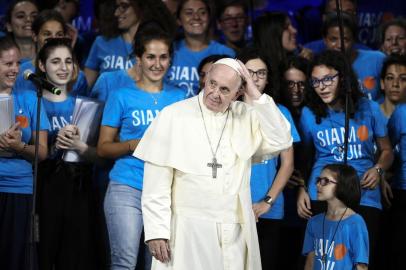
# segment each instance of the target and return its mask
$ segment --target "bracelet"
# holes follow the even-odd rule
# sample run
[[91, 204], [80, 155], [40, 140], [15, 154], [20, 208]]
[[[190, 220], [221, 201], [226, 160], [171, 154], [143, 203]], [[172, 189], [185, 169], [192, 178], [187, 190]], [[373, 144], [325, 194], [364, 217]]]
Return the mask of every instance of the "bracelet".
[[22, 143], [24, 143], [23, 148], [19, 151], [14, 152], [18, 155], [22, 154], [26, 149], [28, 146], [28, 144], [24, 142]]
[[298, 188], [302, 187], [305, 191], [306, 192], [308, 193], [308, 189], [306, 185], [305, 184], [302, 184], [298, 185]]

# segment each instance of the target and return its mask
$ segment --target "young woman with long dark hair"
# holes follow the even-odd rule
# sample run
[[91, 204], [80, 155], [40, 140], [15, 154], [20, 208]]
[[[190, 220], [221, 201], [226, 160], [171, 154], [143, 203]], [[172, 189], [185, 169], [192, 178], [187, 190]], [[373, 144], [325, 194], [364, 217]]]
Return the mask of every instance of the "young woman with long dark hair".
[[[345, 56], [339, 51], [326, 51], [315, 57], [310, 68], [310, 81], [311, 87], [306, 94], [306, 105], [303, 109], [299, 125], [303, 141], [307, 150], [302, 152], [308, 160], [310, 151], [315, 150], [314, 161], [307, 183], [308, 192], [304, 187], [300, 189], [298, 197], [298, 212], [301, 217], [308, 218], [313, 214], [318, 213], [324, 209], [325, 205], [317, 201], [316, 178], [327, 163], [344, 163], [344, 103], [347, 85], [344, 80], [349, 80], [351, 90], [349, 112], [350, 116], [347, 159], [348, 164], [355, 168], [358, 173], [362, 190], [360, 205], [357, 211], [364, 219], [368, 227], [370, 243], [370, 267], [374, 262], [377, 239], [380, 228], [381, 205], [380, 182], [383, 172], [391, 166], [393, 159], [393, 155], [386, 127], [386, 120], [381, 111], [378, 104], [362, 96], [354, 72], [347, 70]], [[376, 152], [375, 145], [378, 149]]]

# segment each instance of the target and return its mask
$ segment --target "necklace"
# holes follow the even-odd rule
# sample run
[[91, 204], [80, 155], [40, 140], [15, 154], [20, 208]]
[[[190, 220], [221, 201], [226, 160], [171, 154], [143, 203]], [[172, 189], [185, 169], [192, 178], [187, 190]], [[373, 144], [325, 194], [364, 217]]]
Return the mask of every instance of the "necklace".
[[224, 131], [228, 120], [229, 114], [229, 110], [227, 107], [227, 114], [225, 122], [222, 130], [220, 136], [219, 140], [216, 147], [215, 152], [213, 149], [211, 141], [209, 136], [208, 133], [204, 117], [199, 98], [199, 95], [198, 98], [198, 103], [201, 114], [204, 127], [207, 138], [213, 158], [212, 157], [212, 162], [207, 163], [207, 166], [212, 168], [212, 177], [214, 180], [217, 176], [217, 170], [218, 168], [222, 168], [222, 164], [218, 163], [217, 164], [216, 154], [218, 150]]
[[[347, 211], [348, 207], [346, 207], [345, 210], [342, 215], [338, 222], [338, 223], [333, 234], [333, 236], [330, 242], [330, 244], [326, 251], [325, 249], [324, 251], [324, 244], [322, 244], [322, 262], [324, 267], [322, 268], [326, 269], [327, 254], [326, 254], [332, 247], [333, 242], [338, 229], [341, 222], [344, 216]], [[326, 213], [324, 213], [322, 227], [322, 232], [323, 240], [325, 239], [324, 234], [324, 228]]]
[[[344, 160], [345, 148], [344, 138], [343, 136], [339, 143], [337, 143], [337, 146], [333, 148], [331, 152], [339, 162]], [[326, 119], [327, 120], [328, 119], [330, 126], [330, 130], [336, 129], [338, 130], [337, 134], [341, 134], [341, 128], [344, 128], [344, 123], [339, 122], [339, 120], [337, 120], [333, 119], [333, 114], [339, 113], [337, 112], [333, 112], [332, 110], [328, 112]], [[351, 124], [350, 127], [351, 129]]]
[[158, 103], [158, 98], [155, 98], [153, 94], [151, 93], [149, 93], [149, 94], [154, 101], [154, 105], [157, 105]]
[[[146, 90], [146, 88], [144, 84], [141, 80], [137, 83], [135, 79], [134, 80], [136, 87], [149, 94], [152, 99], [153, 99], [154, 103], [154, 105], [157, 105], [158, 103], [159, 98], [161, 97], [158, 95], [162, 93], [162, 90], [159, 91], [154, 91], [150, 92], [149, 90]], [[130, 75], [128, 76], [132, 77], [132, 75]], [[155, 94], [157, 95], [155, 98]], [[160, 88], [162, 89], [162, 87]]]

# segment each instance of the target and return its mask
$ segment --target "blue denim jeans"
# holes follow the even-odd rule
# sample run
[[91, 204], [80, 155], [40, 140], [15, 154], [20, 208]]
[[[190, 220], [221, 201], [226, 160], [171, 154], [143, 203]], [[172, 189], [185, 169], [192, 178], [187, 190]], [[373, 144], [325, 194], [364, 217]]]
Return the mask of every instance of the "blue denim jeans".
[[[124, 184], [110, 181], [106, 194], [104, 204], [104, 209], [109, 238], [111, 254], [111, 270], [133, 270], [137, 263], [137, 258], [139, 249], [140, 239], [143, 227], [141, 204], [141, 191]], [[151, 267], [151, 256], [145, 244], [145, 264], [144, 269], [149, 270]]]

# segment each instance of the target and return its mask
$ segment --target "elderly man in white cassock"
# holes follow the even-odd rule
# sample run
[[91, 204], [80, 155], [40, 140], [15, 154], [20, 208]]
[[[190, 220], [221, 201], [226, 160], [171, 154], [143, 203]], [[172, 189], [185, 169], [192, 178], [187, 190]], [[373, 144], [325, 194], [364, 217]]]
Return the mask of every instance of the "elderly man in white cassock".
[[[292, 142], [289, 124], [278, 109], [271, 97], [258, 91], [244, 65], [237, 60], [225, 58], [214, 63], [207, 76], [204, 89], [197, 96], [174, 104], [165, 108], [150, 126], [134, 152], [134, 156], [145, 161], [142, 207], [145, 235], [145, 239], [154, 258], [152, 269], [197, 270], [256, 270], [261, 269], [261, 265], [255, 221], [251, 201], [249, 180], [252, 162], [268, 159], [291, 146]], [[240, 94], [244, 95], [247, 103], [235, 101]]]

